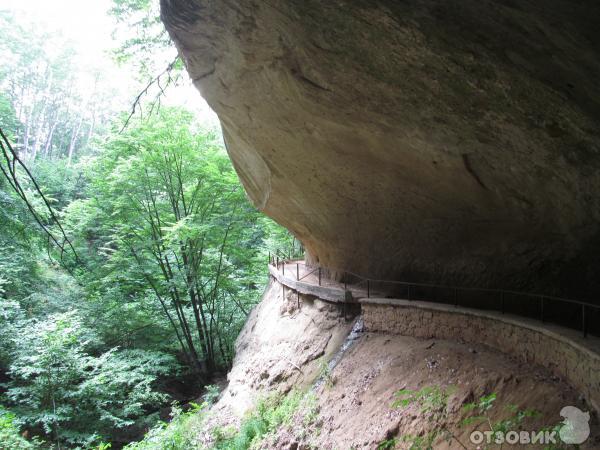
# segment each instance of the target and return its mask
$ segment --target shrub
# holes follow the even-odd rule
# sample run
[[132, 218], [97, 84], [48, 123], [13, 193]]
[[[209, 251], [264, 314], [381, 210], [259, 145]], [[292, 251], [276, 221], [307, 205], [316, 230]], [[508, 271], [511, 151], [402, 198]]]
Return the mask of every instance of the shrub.
[[130, 444], [123, 449], [126, 450], [190, 450], [195, 448], [199, 448], [198, 437], [201, 431], [201, 426], [203, 418], [202, 412], [206, 404], [198, 405], [192, 403], [192, 409], [184, 413], [181, 408], [174, 405], [171, 413], [172, 419], [169, 423], [160, 423], [154, 427], [147, 433], [142, 441]]
[[136, 425], [153, 418], [147, 412], [166, 401], [166, 396], [153, 390], [153, 384], [159, 376], [165, 376], [177, 369], [174, 358], [158, 352], [138, 350], [117, 351], [113, 349], [97, 357], [89, 355], [86, 348], [90, 334], [74, 312], [52, 315], [43, 321], [31, 321], [14, 336], [13, 360], [9, 372], [11, 378], [6, 395], [11, 404], [11, 409], [18, 414], [15, 423], [49, 436], [56, 444], [64, 443], [89, 447], [103, 438], [109, 438], [114, 430]]
[[[313, 399], [298, 392], [293, 392], [286, 396], [276, 395], [260, 400], [252, 411], [247, 414], [237, 431], [233, 429], [216, 428], [211, 431], [214, 441], [213, 450], [247, 450], [257, 445], [268, 434], [274, 432], [282, 425], [290, 425], [295, 413], [305, 399], [310, 404]], [[200, 448], [199, 436], [204, 432], [204, 420], [206, 416], [203, 412], [208, 404], [204, 403], [200, 405], [193, 405], [193, 409], [185, 413], [179, 408], [174, 408], [171, 423], [161, 423], [148, 432], [142, 441], [128, 445], [124, 450], [188, 450]]]
[[19, 428], [15, 423], [16, 416], [0, 406], [0, 445], [3, 450], [33, 450], [41, 448], [42, 442], [36, 439], [30, 442], [21, 436]]
[[291, 393], [284, 397], [277, 395], [268, 397], [259, 401], [255, 409], [249, 413], [243, 421], [238, 432], [232, 436], [216, 442], [215, 449], [222, 450], [246, 450], [257, 444], [263, 437], [269, 433], [276, 431], [281, 425], [289, 425], [304, 396], [301, 392], [296, 391]]

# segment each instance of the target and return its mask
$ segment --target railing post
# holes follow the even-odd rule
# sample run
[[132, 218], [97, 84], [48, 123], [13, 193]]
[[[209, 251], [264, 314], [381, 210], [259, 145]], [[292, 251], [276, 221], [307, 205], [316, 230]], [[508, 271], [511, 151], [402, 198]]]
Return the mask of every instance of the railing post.
[[[506, 297], [513, 292], [513, 297], [524, 295], [532, 302], [536, 297], [539, 302], [539, 317], [542, 323], [545, 323], [547, 318], [546, 307], [546, 296], [539, 294], [529, 294], [510, 291], [499, 290], [482, 290], [482, 292], [495, 293], [500, 293], [500, 310], [502, 314], [506, 314]], [[447, 303], [447, 298], [443, 291], [452, 290], [453, 300], [454, 307], [459, 307], [459, 290], [470, 290], [467, 288], [430, 285], [423, 285], [426, 293], [428, 288], [433, 289], [432, 301], [442, 301]], [[589, 323], [588, 325], [589, 306], [594, 311], [595, 306], [591, 304], [567, 299], [556, 299], [559, 301], [564, 301], [576, 306], [578, 302], [581, 306], [581, 330], [584, 338], [587, 338]], [[287, 260], [276, 253], [272, 253], [269, 249], [268, 254], [268, 265], [274, 266], [277, 270], [281, 270], [282, 275], [285, 275], [285, 267], [287, 263], [294, 264], [290, 254]], [[389, 283], [405, 285], [407, 290], [407, 299], [410, 301], [415, 298], [415, 294], [412, 290], [412, 284], [399, 281], [393, 281], [379, 280], [379, 294], [386, 291]], [[323, 271], [321, 266], [311, 270], [305, 268], [304, 278], [308, 277], [318, 270], [318, 286], [322, 286]], [[351, 302], [352, 294], [348, 289], [348, 272], [342, 272], [344, 293], [351, 295], [345, 298], [347, 302]], [[367, 298], [371, 298], [371, 280], [357, 275], [357, 280], [361, 279], [366, 282]], [[296, 262], [296, 280], [300, 282], [300, 262]], [[550, 303], [550, 317], [553, 318], [552, 305], [553, 297], [549, 297]], [[282, 296], [285, 301], [285, 296], [286, 286], [282, 284]], [[296, 288], [291, 290], [297, 290], [297, 296], [298, 308], [300, 305], [300, 295]], [[360, 289], [361, 281], [355, 284], [356, 288]], [[271, 275], [276, 281], [276, 276]], [[417, 297], [420, 289], [417, 289]], [[415, 287], [419, 288], [418, 282]], [[341, 280], [337, 285], [341, 285]], [[591, 318], [595, 318], [594, 313]], [[278, 268], [281, 263], [282, 267]]]

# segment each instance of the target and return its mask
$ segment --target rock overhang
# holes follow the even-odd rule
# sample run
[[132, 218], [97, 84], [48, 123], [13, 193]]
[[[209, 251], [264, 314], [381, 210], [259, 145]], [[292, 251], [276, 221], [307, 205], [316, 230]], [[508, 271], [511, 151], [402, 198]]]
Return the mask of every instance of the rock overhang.
[[163, 19], [197, 87], [220, 118], [228, 151], [249, 196], [258, 207], [301, 238], [313, 260], [332, 270], [348, 270], [372, 277], [537, 290], [589, 296], [600, 291], [593, 282], [600, 265], [594, 246], [600, 239], [600, 84], [600, 6], [596, 2], [544, 1], [335, 1], [250, 1], [162, 0]]

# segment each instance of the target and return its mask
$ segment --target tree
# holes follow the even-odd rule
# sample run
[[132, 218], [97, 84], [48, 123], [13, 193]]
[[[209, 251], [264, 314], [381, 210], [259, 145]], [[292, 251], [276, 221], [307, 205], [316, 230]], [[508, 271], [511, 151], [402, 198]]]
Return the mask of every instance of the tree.
[[257, 211], [249, 204], [215, 132], [193, 132], [195, 125], [190, 114], [176, 109], [161, 109], [159, 115], [109, 139], [102, 154], [91, 167], [90, 181], [93, 194], [91, 199], [71, 206], [70, 228], [81, 229], [84, 222], [102, 224], [94, 229], [95, 246], [104, 256], [95, 264], [102, 265], [104, 286], [119, 285], [124, 294], [135, 298], [151, 296], [160, 307], [188, 364], [199, 374], [208, 375], [220, 366], [225, 367], [231, 362], [234, 338], [250, 307], [256, 301], [262, 282], [262, 243], [265, 236]]
[[56, 444], [81, 445], [89, 446], [101, 439], [110, 437], [114, 430], [132, 426], [139, 422], [149, 423], [149, 411], [164, 403], [167, 399], [166, 395], [154, 391], [154, 384], [158, 376], [167, 376], [177, 368], [175, 360], [170, 356], [160, 352], [134, 351], [120, 352], [115, 348], [95, 358], [87, 350], [96, 338], [92, 330], [86, 327], [75, 311], [53, 315], [44, 320], [32, 320], [13, 336], [14, 347], [7, 396], [16, 415], [14, 422], [46, 435]]
[[[165, 88], [183, 69], [158, 17], [156, 0], [115, 0], [115, 11], [128, 33], [136, 27], [143, 31], [126, 36], [118, 60], [136, 65], [145, 87], [134, 103], [135, 111], [144, 106], [144, 116], [118, 115], [113, 108], [115, 97], [105, 85], [106, 72], [80, 65], [72, 46], [59, 35], [0, 12], [0, 58], [0, 127], [3, 132], [0, 153], [0, 375], [3, 382], [0, 399], [0, 444], [26, 449], [29, 444], [18, 435], [41, 436], [51, 446], [63, 448], [92, 445], [103, 439], [118, 445], [135, 438], [156, 422], [159, 409], [169, 400], [191, 401], [212, 375], [231, 366], [236, 338], [267, 280], [266, 251], [284, 248], [285, 254], [298, 250], [298, 243], [288, 233], [255, 210], [248, 201], [224, 149], [219, 131], [202, 128], [187, 111], [159, 107]], [[170, 392], [174, 383], [184, 387], [180, 392]]]
[[0, 70], [0, 126], [11, 135], [22, 158], [29, 161], [52, 158], [67, 158], [70, 165], [88, 145], [95, 132], [105, 119], [104, 111], [111, 109], [109, 97], [105, 92], [108, 88], [103, 84], [99, 70], [81, 65], [72, 44], [64, 39], [59, 33], [46, 31], [38, 24], [29, 24], [5, 12], [0, 12], [0, 32], [3, 38], [0, 44], [0, 55], [4, 65]]

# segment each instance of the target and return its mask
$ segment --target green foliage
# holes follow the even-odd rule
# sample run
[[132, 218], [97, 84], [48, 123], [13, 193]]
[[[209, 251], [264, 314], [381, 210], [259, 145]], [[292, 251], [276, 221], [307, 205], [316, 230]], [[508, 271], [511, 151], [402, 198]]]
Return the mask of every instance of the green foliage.
[[394, 449], [398, 443], [396, 438], [391, 438], [383, 441], [378, 444], [377, 449], [378, 450], [383, 450]]
[[[63, 272], [54, 261], [62, 256], [46, 246], [47, 242], [22, 203], [0, 181], [0, 298], [3, 302], [0, 317], [0, 368], [10, 376], [5, 404], [16, 413], [16, 423], [28, 430], [60, 445], [90, 445], [151, 426], [157, 419], [156, 411], [168, 400], [158, 389], [163, 380], [192, 371], [200, 384], [214, 370], [227, 368], [232, 361], [235, 338], [266, 284], [266, 248], [290, 237], [250, 205], [223, 148], [217, 132], [200, 129], [188, 112], [164, 107], [156, 117], [108, 137], [95, 156], [84, 159], [76, 167], [64, 161], [39, 161], [29, 165], [47, 198], [55, 208], [82, 261], [69, 260], [70, 274]], [[208, 400], [214, 399], [217, 391], [209, 390]]]
[[20, 124], [13, 106], [10, 101], [7, 95], [0, 93], [0, 126], [10, 139], [14, 139], [15, 134], [17, 134], [20, 130]]
[[392, 404], [392, 408], [406, 408], [412, 405], [416, 405], [419, 410], [432, 425], [433, 430], [422, 436], [405, 435], [401, 437], [402, 442], [409, 442], [411, 450], [432, 450], [435, 442], [441, 438], [449, 442], [453, 440], [463, 448], [467, 448], [446, 428], [445, 424], [449, 415], [448, 406], [448, 402], [451, 396], [456, 390], [453, 386], [442, 388], [436, 385], [426, 386], [419, 390], [402, 389], [395, 393], [396, 399]]
[[219, 450], [246, 450], [259, 443], [267, 434], [276, 431], [281, 425], [289, 425], [295, 413], [301, 404], [304, 396], [301, 392], [295, 391], [284, 397], [275, 395], [259, 401], [255, 409], [248, 414], [242, 422], [238, 431], [231, 436], [227, 437], [224, 433], [220, 435], [220, 439], [215, 442], [214, 449]]
[[471, 415], [461, 421], [461, 426], [471, 426], [478, 427], [482, 425], [486, 425], [490, 431], [505, 433], [509, 431], [517, 431], [522, 430], [523, 424], [526, 419], [539, 417], [540, 413], [533, 409], [520, 409], [515, 405], [509, 404], [504, 408], [508, 411], [510, 415], [503, 419], [495, 421], [491, 420], [489, 412], [493, 407], [497, 397], [495, 393], [491, 393], [482, 397], [475, 402], [464, 404], [463, 411]]
[[44, 321], [30, 321], [14, 338], [15, 348], [9, 373], [11, 380], [8, 384], [7, 397], [18, 416], [16, 422], [34, 430], [39, 430], [50, 437], [57, 443], [89, 445], [101, 438], [109, 437], [112, 430], [131, 426], [138, 420], [147, 421], [147, 410], [165, 402], [167, 397], [154, 391], [153, 384], [158, 377], [172, 373], [177, 366], [171, 356], [139, 350], [118, 352], [116, 348], [96, 358], [86, 353], [86, 347], [94, 338], [93, 334], [83, 326], [81, 319], [73, 312], [53, 315]]
[[109, 111], [113, 108], [108, 92], [112, 89], [107, 86], [97, 69], [86, 64], [79, 64], [79, 58], [71, 43], [59, 33], [46, 31], [44, 25], [37, 23], [28, 23], [28, 19], [18, 18], [6, 11], [0, 11], [0, 53], [3, 63], [0, 73], [0, 126], [14, 143], [22, 158], [28, 161], [34, 161], [39, 159], [64, 158], [70, 162], [75, 161], [89, 146], [95, 131], [102, 129]]
[[272, 255], [275, 255], [285, 259], [304, 258], [304, 249], [300, 241], [290, 232], [264, 216], [263, 220], [265, 229], [267, 230], [267, 238], [265, 242], [265, 245]]
[[[266, 436], [283, 426], [290, 426], [298, 409], [305, 409], [305, 419], [310, 421], [314, 420], [315, 414], [314, 409], [316, 402], [313, 394], [304, 394], [298, 391], [294, 391], [285, 396], [275, 395], [259, 400], [255, 408], [248, 413], [240, 425], [239, 429], [225, 428], [218, 427], [210, 430], [213, 440], [213, 444], [210, 448], [214, 450], [244, 450], [257, 447]], [[125, 450], [182, 450], [201, 448], [200, 436], [207, 432], [206, 423], [205, 405], [194, 405], [193, 409], [185, 413], [179, 408], [174, 408], [172, 420], [168, 424], [162, 423], [150, 430], [142, 441], [128, 445]]]
[[106, 144], [102, 154], [89, 163], [87, 170], [91, 194], [88, 199], [71, 203], [66, 211], [65, 224], [78, 237], [74, 242], [95, 268], [93, 288], [117, 298], [131, 297], [154, 305], [154, 317], [157, 312], [170, 327], [172, 340], [178, 343], [191, 368], [200, 372], [219, 366], [227, 367], [232, 362], [234, 341], [251, 307], [256, 303], [264, 285], [264, 242], [266, 234], [258, 213], [249, 203], [217, 135], [211, 131], [197, 131], [191, 116], [185, 111], [163, 108], [156, 117], [113, 136]]
[[[22, 449], [19, 426], [28, 436], [41, 436], [53, 447], [95, 446], [100, 449], [118, 446], [157, 423], [159, 409], [172, 399], [160, 390], [170, 381], [198, 383], [188, 395], [195, 396], [215, 371], [227, 369], [233, 360], [235, 339], [266, 284], [267, 250], [298, 254], [302, 247], [288, 232], [260, 214], [250, 205], [225, 152], [219, 131], [202, 128], [188, 112], [174, 108], [157, 109], [144, 121], [132, 120], [122, 133], [123, 119], [114, 108], [119, 101], [105, 82], [113, 75], [81, 64], [73, 46], [58, 34], [0, 11], [0, 57], [0, 125], [35, 178], [77, 250], [78, 259], [53, 247], [41, 227], [60, 233], [31, 181], [20, 168], [17, 175], [29, 202], [39, 216], [39, 224], [5, 178], [0, 175], [0, 373], [9, 376], [0, 399], [10, 413], [4, 416], [0, 447], [14, 437]], [[119, 22], [115, 37], [122, 44], [116, 59], [136, 66], [142, 78], [154, 77], [176, 54], [159, 20], [156, 0], [115, 0], [112, 12]], [[169, 430], [197, 423], [198, 414], [184, 413], [176, 407]], [[159, 93], [184, 67], [177, 59], [160, 80]], [[208, 386], [205, 398], [208, 403], [218, 398], [217, 388]]]
[[166, 403], [168, 399], [167, 395], [155, 391], [154, 387], [159, 377], [167, 377], [178, 370], [178, 364], [172, 356], [159, 352], [139, 349], [118, 351], [114, 349], [98, 357], [88, 360], [85, 377], [75, 393], [80, 398], [79, 407], [83, 409], [104, 437], [109, 437], [111, 428], [122, 429], [133, 425], [144, 426], [152, 424], [155, 417], [149, 417], [148, 411]]
[[400, 437], [399, 442], [407, 443], [410, 445], [408, 450], [435, 450], [433, 446], [435, 442], [438, 437], [438, 433], [434, 431], [434, 432], [425, 433], [424, 435], [420, 436], [409, 434], [404, 435]]
[[23, 207], [10, 192], [4, 190], [0, 182], [0, 227], [1, 231], [0, 236], [0, 298], [24, 297], [30, 292], [32, 288], [39, 280], [39, 266], [35, 258], [30, 257], [32, 252], [38, 252], [39, 241], [36, 233], [28, 233], [27, 228], [32, 225]]
[[[137, 64], [140, 75], [147, 77], [155, 75], [157, 68], [157, 56], [174, 49], [173, 45], [160, 19], [159, 2], [154, 0], [114, 0], [110, 13], [117, 21], [117, 26], [114, 32], [113, 36], [119, 45], [113, 52], [115, 59], [121, 63]], [[162, 61], [158, 63], [166, 66], [167, 61]]]
[[112, 444], [108, 443], [101, 442], [92, 450], [107, 450], [111, 448], [112, 448]]
[[113, 51], [113, 57], [117, 63], [130, 67], [134, 67], [140, 82], [139, 90], [140, 94], [135, 101], [133, 110], [130, 119], [136, 113], [143, 117], [143, 107], [147, 108], [151, 114], [155, 109], [160, 108], [161, 98], [167, 95], [171, 87], [179, 86], [186, 77], [182, 76], [185, 72], [183, 63], [160, 18], [160, 8], [158, 0], [112, 0], [112, 7], [110, 13], [116, 20], [116, 26], [113, 32], [113, 41], [117, 43], [117, 47]]
[[41, 448], [42, 443], [40, 440], [36, 439], [29, 441], [22, 437], [19, 427], [15, 423], [16, 416], [5, 409], [0, 405], [0, 445], [3, 450], [32, 450]]
[[44, 194], [55, 209], [61, 211], [65, 208], [73, 201], [82, 195], [85, 187], [85, 181], [80, 166], [69, 165], [67, 160], [63, 159], [54, 160], [42, 159], [41, 158], [33, 162], [29, 163], [28, 167], [35, 175], [36, 180], [43, 188]]
[[84, 376], [85, 356], [83, 352], [82, 337], [78, 330], [79, 323], [72, 313], [52, 317], [46, 322], [33, 322], [28, 326], [24, 327], [14, 339], [16, 349], [9, 373], [12, 379], [7, 393], [8, 399], [17, 406], [20, 422], [34, 428], [42, 428], [46, 434], [52, 434], [62, 422], [68, 420], [69, 413], [68, 400], [71, 394], [68, 389]]
[[432, 386], [427, 386], [417, 391], [406, 389], [399, 390], [395, 393], [396, 399], [392, 404], [392, 408], [404, 408], [412, 404], [417, 404], [423, 413], [437, 413], [445, 410], [449, 398], [455, 390], [454, 386], [443, 389], [436, 385]]
[[173, 406], [171, 415], [172, 417], [169, 423], [160, 423], [152, 428], [145, 436], [142, 441], [132, 443], [126, 446], [124, 450], [178, 450], [199, 448], [198, 440], [202, 427], [204, 416], [203, 411], [206, 405], [198, 405], [194, 404], [191, 410], [183, 412], [181, 408], [175, 405]]
[[208, 385], [206, 386], [205, 387], [205, 392], [203, 396], [203, 399], [206, 404], [211, 405], [215, 403], [218, 399], [220, 395], [220, 390], [219, 386], [215, 385]]
[[19, 303], [15, 301], [4, 299], [0, 299], [2, 307], [0, 311], [0, 341], [2, 344], [0, 347], [0, 368], [8, 367], [14, 347], [12, 340], [13, 336], [19, 332], [19, 328], [25, 323], [25, 314]]
[[[406, 408], [415, 404], [432, 425], [432, 430], [422, 436], [404, 435], [399, 439], [403, 442], [410, 443], [410, 450], [429, 450], [434, 448], [434, 444], [440, 439], [445, 439], [448, 443], [453, 442], [463, 448], [467, 448], [447, 427], [450, 417], [448, 407], [448, 400], [454, 391], [452, 387], [443, 389], [438, 386], [427, 386], [419, 390], [402, 389], [396, 393], [397, 400], [392, 403], [392, 408]], [[507, 405], [505, 409], [511, 414], [507, 418], [495, 421], [491, 419], [491, 411], [494, 407], [497, 397], [495, 392], [480, 398], [474, 402], [463, 405], [462, 411], [468, 415], [460, 422], [460, 426], [471, 426], [478, 427], [485, 424], [490, 431], [506, 433], [510, 431], [517, 431], [522, 430], [523, 424], [528, 418], [534, 418], [539, 416], [539, 412], [532, 409], [520, 409], [514, 405]]]
[[335, 385], [335, 380], [331, 372], [331, 369], [326, 358], [322, 358], [319, 364], [319, 380], [322, 380], [327, 388], [331, 388]]

